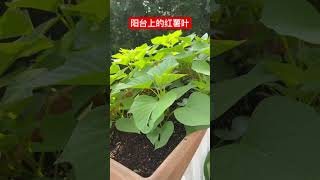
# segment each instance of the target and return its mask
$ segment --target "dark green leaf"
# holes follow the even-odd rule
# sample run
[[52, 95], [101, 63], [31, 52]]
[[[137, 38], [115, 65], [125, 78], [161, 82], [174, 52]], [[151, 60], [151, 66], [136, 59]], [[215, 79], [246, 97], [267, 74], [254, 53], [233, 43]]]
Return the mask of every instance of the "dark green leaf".
[[76, 180], [101, 179], [107, 179], [108, 177], [107, 171], [108, 167], [108, 158], [107, 135], [108, 125], [106, 119], [106, 110], [107, 110], [105, 106], [102, 106], [95, 109], [86, 116], [85, 118], [81, 119], [73, 132], [71, 137], [63, 151], [61, 156], [57, 162], [68, 162], [72, 163], [75, 172]]

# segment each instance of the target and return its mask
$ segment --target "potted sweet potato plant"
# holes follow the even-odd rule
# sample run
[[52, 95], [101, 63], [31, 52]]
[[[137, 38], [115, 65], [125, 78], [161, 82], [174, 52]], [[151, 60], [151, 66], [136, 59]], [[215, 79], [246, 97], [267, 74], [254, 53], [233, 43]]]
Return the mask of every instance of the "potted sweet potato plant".
[[182, 30], [171, 33], [151, 39], [152, 45], [144, 44], [133, 49], [120, 49], [119, 53], [112, 56], [113, 60], [110, 69], [110, 113], [111, 117], [110, 126], [111, 130], [110, 139], [110, 162], [111, 180], [159, 179], [164, 180], [180, 179], [193, 156], [204, 134], [205, 130], [210, 124], [210, 44], [210, 39], [207, 34], [199, 37], [195, 34], [182, 37]]

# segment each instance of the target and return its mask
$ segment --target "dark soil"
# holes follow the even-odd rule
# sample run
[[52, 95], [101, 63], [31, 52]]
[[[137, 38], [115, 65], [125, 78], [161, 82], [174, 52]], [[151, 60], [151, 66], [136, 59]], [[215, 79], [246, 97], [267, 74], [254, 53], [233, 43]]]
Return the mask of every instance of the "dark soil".
[[154, 150], [154, 146], [150, 142], [145, 135], [130, 133], [119, 132], [114, 127], [111, 132], [110, 143], [110, 157], [120, 163], [132, 170], [138, 174], [144, 177], [150, 177], [153, 173], [181, 141], [185, 136], [186, 133], [183, 125], [176, 121], [174, 123], [175, 129], [173, 134], [166, 145], [160, 149]]

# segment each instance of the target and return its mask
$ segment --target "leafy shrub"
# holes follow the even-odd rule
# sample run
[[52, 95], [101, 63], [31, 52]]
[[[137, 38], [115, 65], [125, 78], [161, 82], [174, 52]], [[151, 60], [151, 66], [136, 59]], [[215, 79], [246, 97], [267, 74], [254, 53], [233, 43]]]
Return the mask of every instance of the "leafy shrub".
[[207, 126], [210, 124], [210, 57], [210, 52], [209, 39], [207, 33], [200, 38], [194, 34], [185, 37], [181, 37], [183, 31], [176, 31], [172, 33], [151, 39], [152, 45], [144, 44], [131, 50], [127, 49], [120, 49], [119, 53], [112, 55], [113, 61], [110, 70], [110, 83], [111, 89], [110, 110], [112, 122], [114, 122], [117, 129], [121, 131], [135, 133], [141, 133], [145, 134], [156, 149], [164, 146], [168, 141], [174, 130], [173, 120], [172, 114], [176, 120], [185, 125], [186, 129]]

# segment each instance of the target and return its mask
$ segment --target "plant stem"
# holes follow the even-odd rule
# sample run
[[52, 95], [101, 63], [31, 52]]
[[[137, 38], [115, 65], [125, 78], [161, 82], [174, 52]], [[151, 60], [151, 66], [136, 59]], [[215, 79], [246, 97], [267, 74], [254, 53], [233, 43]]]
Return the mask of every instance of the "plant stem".
[[169, 120], [170, 116], [175, 112], [173, 111], [171, 111], [167, 116], [166, 121]]
[[45, 155], [45, 153], [43, 152], [41, 152], [39, 163], [39, 167], [38, 170], [41, 175], [42, 173], [43, 166]]
[[57, 14], [57, 15], [59, 18], [68, 29], [71, 30], [72, 28], [68, 22], [69, 21], [64, 20], [66, 19], [60, 14]]
[[290, 64], [294, 64], [294, 61], [291, 53], [290, 52], [288, 42], [286, 37], [282, 36], [281, 35], [281, 39], [283, 43], [285, 50], [286, 55]]
[[159, 93], [158, 93], [151, 88], [149, 89], [158, 97], [159, 97]]

